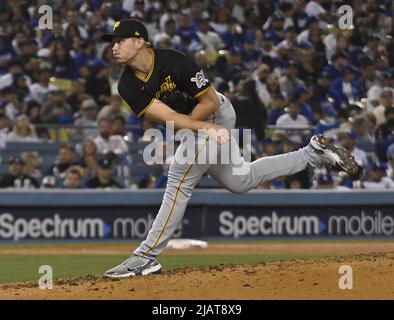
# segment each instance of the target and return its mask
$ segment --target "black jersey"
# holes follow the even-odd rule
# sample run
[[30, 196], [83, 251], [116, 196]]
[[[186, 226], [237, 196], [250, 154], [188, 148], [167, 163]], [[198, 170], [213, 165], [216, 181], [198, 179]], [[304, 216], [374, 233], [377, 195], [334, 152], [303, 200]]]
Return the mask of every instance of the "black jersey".
[[141, 117], [151, 105], [155, 98], [159, 100], [162, 93], [176, 89], [187, 93], [194, 98], [198, 97], [208, 90], [211, 85], [205, 77], [203, 72], [193, 60], [181, 52], [171, 49], [150, 49], [152, 53], [152, 61], [151, 68], [148, 74], [145, 78], [135, 72], [126, 65], [118, 85], [118, 91], [122, 98], [126, 101], [137, 117]]

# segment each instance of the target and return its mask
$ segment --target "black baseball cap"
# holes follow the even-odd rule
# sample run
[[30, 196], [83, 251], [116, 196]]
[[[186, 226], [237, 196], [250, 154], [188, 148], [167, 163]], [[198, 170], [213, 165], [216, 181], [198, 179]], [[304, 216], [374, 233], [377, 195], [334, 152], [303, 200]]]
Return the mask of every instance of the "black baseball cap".
[[112, 33], [106, 33], [101, 35], [101, 40], [105, 42], [111, 42], [113, 37], [132, 38], [142, 38], [146, 41], [148, 41], [148, 32], [144, 24], [139, 21], [135, 19], [123, 19], [118, 21], [114, 24]]
[[24, 162], [22, 158], [18, 156], [14, 156], [10, 158], [8, 162], [10, 164], [15, 164], [24, 165]]
[[107, 155], [104, 155], [100, 157], [99, 156], [98, 163], [99, 168], [104, 169], [111, 169], [112, 167], [113, 162], [111, 156]]

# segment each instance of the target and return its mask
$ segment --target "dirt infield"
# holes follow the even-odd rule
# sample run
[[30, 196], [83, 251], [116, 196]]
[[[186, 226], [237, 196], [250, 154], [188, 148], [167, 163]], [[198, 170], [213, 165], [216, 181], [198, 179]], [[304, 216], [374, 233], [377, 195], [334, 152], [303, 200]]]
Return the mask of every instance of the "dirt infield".
[[[248, 244], [230, 245], [212, 245], [209, 249], [181, 251], [172, 250], [165, 253], [169, 255], [175, 254], [222, 253], [237, 254], [258, 252], [262, 253], [320, 253], [335, 254], [338, 256], [308, 260], [298, 260], [248, 265], [224, 265], [213, 267], [191, 268], [164, 272], [158, 275], [118, 280], [107, 279], [100, 276], [92, 276], [55, 280], [53, 290], [39, 290], [35, 282], [4, 285], [0, 287], [0, 299], [197, 299], [339, 299], [394, 299], [394, 242], [376, 243], [370, 243], [284, 244], [258, 245]], [[351, 265], [353, 272], [353, 290], [341, 290], [338, 286], [339, 275], [338, 270], [340, 265]], [[95, 249], [95, 252], [124, 253], [126, 245], [114, 245]], [[65, 254], [75, 250], [80, 254], [82, 249], [63, 248]], [[11, 253], [19, 252], [25, 255], [28, 249], [23, 247]], [[51, 248], [40, 248], [40, 254], [44, 250], [47, 255]], [[2, 248], [0, 254], [7, 250]], [[88, 252], [93, 255], [91, 247]]]

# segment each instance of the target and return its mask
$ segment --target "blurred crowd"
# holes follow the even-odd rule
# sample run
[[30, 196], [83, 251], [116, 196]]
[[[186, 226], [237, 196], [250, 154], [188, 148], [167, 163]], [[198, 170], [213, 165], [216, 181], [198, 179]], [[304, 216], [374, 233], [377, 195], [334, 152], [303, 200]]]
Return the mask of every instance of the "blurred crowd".
[[[0, 188], [15, 187], [46, 187], [59, 185], [63, 188], [114, 188], [131, 187], [117, 181], [116, 166], [127, 161], [128, 142], [146, 141], [145, 131], [158, 125], [136, 117], [119, 97], [116, 86], [123, 68], [114, 64], [111, 45], [98, 40], [102, 33], [110, 31], [117, 20], [130, 17], [143, 21], [148, 29], [151, 45], [155, 48], [174, 48], [192, 56], [216, 88], [230, 99], [237, 113], [237, 128], [251, 128], [253, 133], [253, 158], [269, 156], [294, 150], [307, 144], [311, 135], [322, 132], [336, 144], [350, 150], [361, 168], [357, 177], [349, 177], [335, 170], [320, 172], [314, 180], [308, 171], [262, 184], [259, 188], [279, 189], [290, 188], [313, 188], [346, 189], [352, 188], [383, 189], [394, 187], [394, 49], [393, 30], [394, 0], [353, 0], [346, 1], [310, 0], [184, 0], [50, 1], [53, 11], [53, 29], [39, 29], [39, 7], [48, 1], [0, 0], [0, 148], [7, 148], [7, 143], [51, 141], [58, 139], [66, 143], [58, 152], [56, 160], [48, 170], [37, 175], [40, 154], [26, 153], [1, 161], [8, 164], [8, 172], [0, 178]], [[344, 27], [340, 25], [339, 7], [345, 4], [352, 7], [352, 24]], [[150, 176], [138, 187], [163, 187], [163, 179], [158, 184]], [[60, 185], [53, 182], [60, 177]], [[54, 139], [53, 127], [58, 135]]]

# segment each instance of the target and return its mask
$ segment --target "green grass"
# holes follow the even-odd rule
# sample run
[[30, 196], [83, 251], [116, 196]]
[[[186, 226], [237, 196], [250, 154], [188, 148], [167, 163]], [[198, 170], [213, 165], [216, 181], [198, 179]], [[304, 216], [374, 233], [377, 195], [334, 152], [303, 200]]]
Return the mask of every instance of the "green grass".
[[[27, 281], [37, 281], [42, 275], [37, 272], [41, 265], [50, 265], [53, 269], [53, 274], [54, 278], [71, 277], [89, 275], [101, 275], [106, 270], [118, 264], [127, 257], [124, 255], [25, 255], [27, 256], [7, 254], [1, 256], [0, 265], [0, 283], [5, 283]], [[257, 255], [209, 255], [161, 256], [159, 260], [162, 265], [164, 270], [169, 270], [186, 267], [209, 266], [224, 264], [242, 264], [289, 260], [297, 258], [310, 259], [326, 256], [328, 255], [263, 255]]]
[[[327, 239], [305, 240], [301, 239], [281, 240], [257, 240], [259, 239], [252, 240], [246, 239], [230, 240], [208, 240], [208, 244], [226, 244], [230, 245], [239, 244], [305, 244], [313, 243], [315, 244], [334, 243], [383, 243], [394, 242], [394, 238], [368, 239]], [[16, 248], [20, 247], [33, 248], [50, 248], [54, 247], [75, 248], [81, 247], [88, 248], [94, 248], [98, 246], [103, 247], [121, 245], [135, 247], [141, 242], [139, 241], [120, 241], [98, 242], [67, 242], [57, 241], [52, 243], [50, 242], [34, 243], [30, 242], [24, 243], [0, 243], [0, 248]]]

